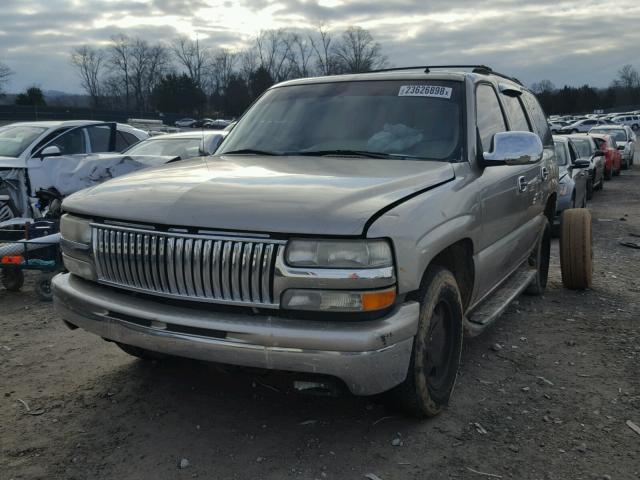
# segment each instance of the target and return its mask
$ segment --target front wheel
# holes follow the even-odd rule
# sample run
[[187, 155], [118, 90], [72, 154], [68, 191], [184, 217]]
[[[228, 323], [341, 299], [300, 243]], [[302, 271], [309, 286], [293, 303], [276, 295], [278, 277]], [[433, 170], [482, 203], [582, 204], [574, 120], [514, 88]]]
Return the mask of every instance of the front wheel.
[[415, 337], [409, 369], [405, 381], [393, 390], [391, 394], [402, 410], [411, 415], [419, 418], [432, 417], [440, 413], [448, 403], [454, 387], [460, 362], [463, 336], [463, 307], [457, 283], [451, 272], [441, 267], [433, 266], [427, 271], [419, 296], [421, 305], [418, 331]]

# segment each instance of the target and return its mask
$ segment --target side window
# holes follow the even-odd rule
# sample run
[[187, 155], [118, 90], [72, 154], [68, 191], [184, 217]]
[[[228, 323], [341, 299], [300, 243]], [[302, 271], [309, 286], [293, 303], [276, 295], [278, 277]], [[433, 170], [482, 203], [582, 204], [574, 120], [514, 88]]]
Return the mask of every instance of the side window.
[[101, 125], [99, 126], [86, 127], [88, 132], [91, 145], [91, 151], [95, 153], [109, 152], [110, 127], [106, 125]]
[[127, 132], [118, 131], [116, 135], [116, 151], [120, 152], [129, 146], [139, 141], [139, 139], [133, 135]]
[[495, 92], [493, 88], [486, 84], [481, 84], [477, 86], [476, 94], [477, 126], [483, 151], [487, 152], [491, 150], [493, 135], [500, 132], [506, 131], [505, 121]]
[[522, 105], [518, 96], [513, 96], [502, 94], [501, 97], [506, 110], [510, 125], [510, 130], [515, 131], [531, 131], [531, 129], [526, 118]]
[[32, 154], [36, 153], [36, 152], [48, 143], [54, 138], [63, 133], [66, 129], [58, 129], [46, 135], [32, 150]]
[[535, 132], [539, 135], [542, 141], [543, 145], [552, 145], [553, 143], [551, 132], [549, 128], [545, 114], [534, 95], [529, 92], [524, 92], [522, 98], [527, 108], [531, 118]]
[[87, 151], [86, 146], [84, 129], [76, 128], [62, 135], [52, 143], [50, 145], [58, 146], [62, 155], [84, 154]]
[[572, 143], [570, 142], [568, 143], [570, 156], [571, 160], [572, 165], [574, 162], [578, 157], [577, 153]]

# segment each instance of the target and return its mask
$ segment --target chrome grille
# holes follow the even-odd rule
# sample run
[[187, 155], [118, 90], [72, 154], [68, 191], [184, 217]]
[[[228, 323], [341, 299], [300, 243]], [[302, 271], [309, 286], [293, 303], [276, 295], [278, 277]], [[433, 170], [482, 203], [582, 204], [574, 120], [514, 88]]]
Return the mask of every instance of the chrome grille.
[[136, 291], [170, 297], [209, 302], [268, 307], [277, 307], [278, 299], [274, 298], [273, 285], [276, 258], [279, 247], [285, 242], [270, 239], [187, 234], [146, 230], [99, 224], [92, 224], [93, 249], [99, 282]]

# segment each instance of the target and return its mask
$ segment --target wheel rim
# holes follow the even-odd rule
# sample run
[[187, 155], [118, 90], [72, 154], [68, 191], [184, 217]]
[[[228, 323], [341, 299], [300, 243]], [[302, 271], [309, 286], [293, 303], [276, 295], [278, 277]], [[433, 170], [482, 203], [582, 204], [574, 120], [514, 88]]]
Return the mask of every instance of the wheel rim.
[[452, 321], [452, 314], [451, 309], [446, 301], [442, 300], [434, 307], [427, 336], [424, 370], [429, 387], [434, 390], [439, 390], [446, 386], [450, 378], [451, 373], [450, 371], [453, 357], [455, 350], [455, 344], [453, 340], [453, 333], [451, 329]]

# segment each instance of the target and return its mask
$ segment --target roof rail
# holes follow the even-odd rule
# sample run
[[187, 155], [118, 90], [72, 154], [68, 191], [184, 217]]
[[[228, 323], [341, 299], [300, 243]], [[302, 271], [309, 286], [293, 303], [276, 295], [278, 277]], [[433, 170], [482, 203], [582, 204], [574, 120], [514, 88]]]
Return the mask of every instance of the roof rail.
[[472, 69], [472, 73], [483, 74], [491, 74], [513, 81], [522, 86], [524, 85], [517, 78], [508, 76], [495, 71], [492, 68], [485, 65], [475, 65], [469, 64], [467, 65], [461, 64], [459, 65], [424, 65], [420, 66], [398, 67], [374, 70], [368, 73], [376, 73], [397, 71], [410, 70], [417, 70], [419, 69], [424, 70], [424, 73], [430, 73], [431, 70], [436, 69], [458, 69], [463, 68]]

